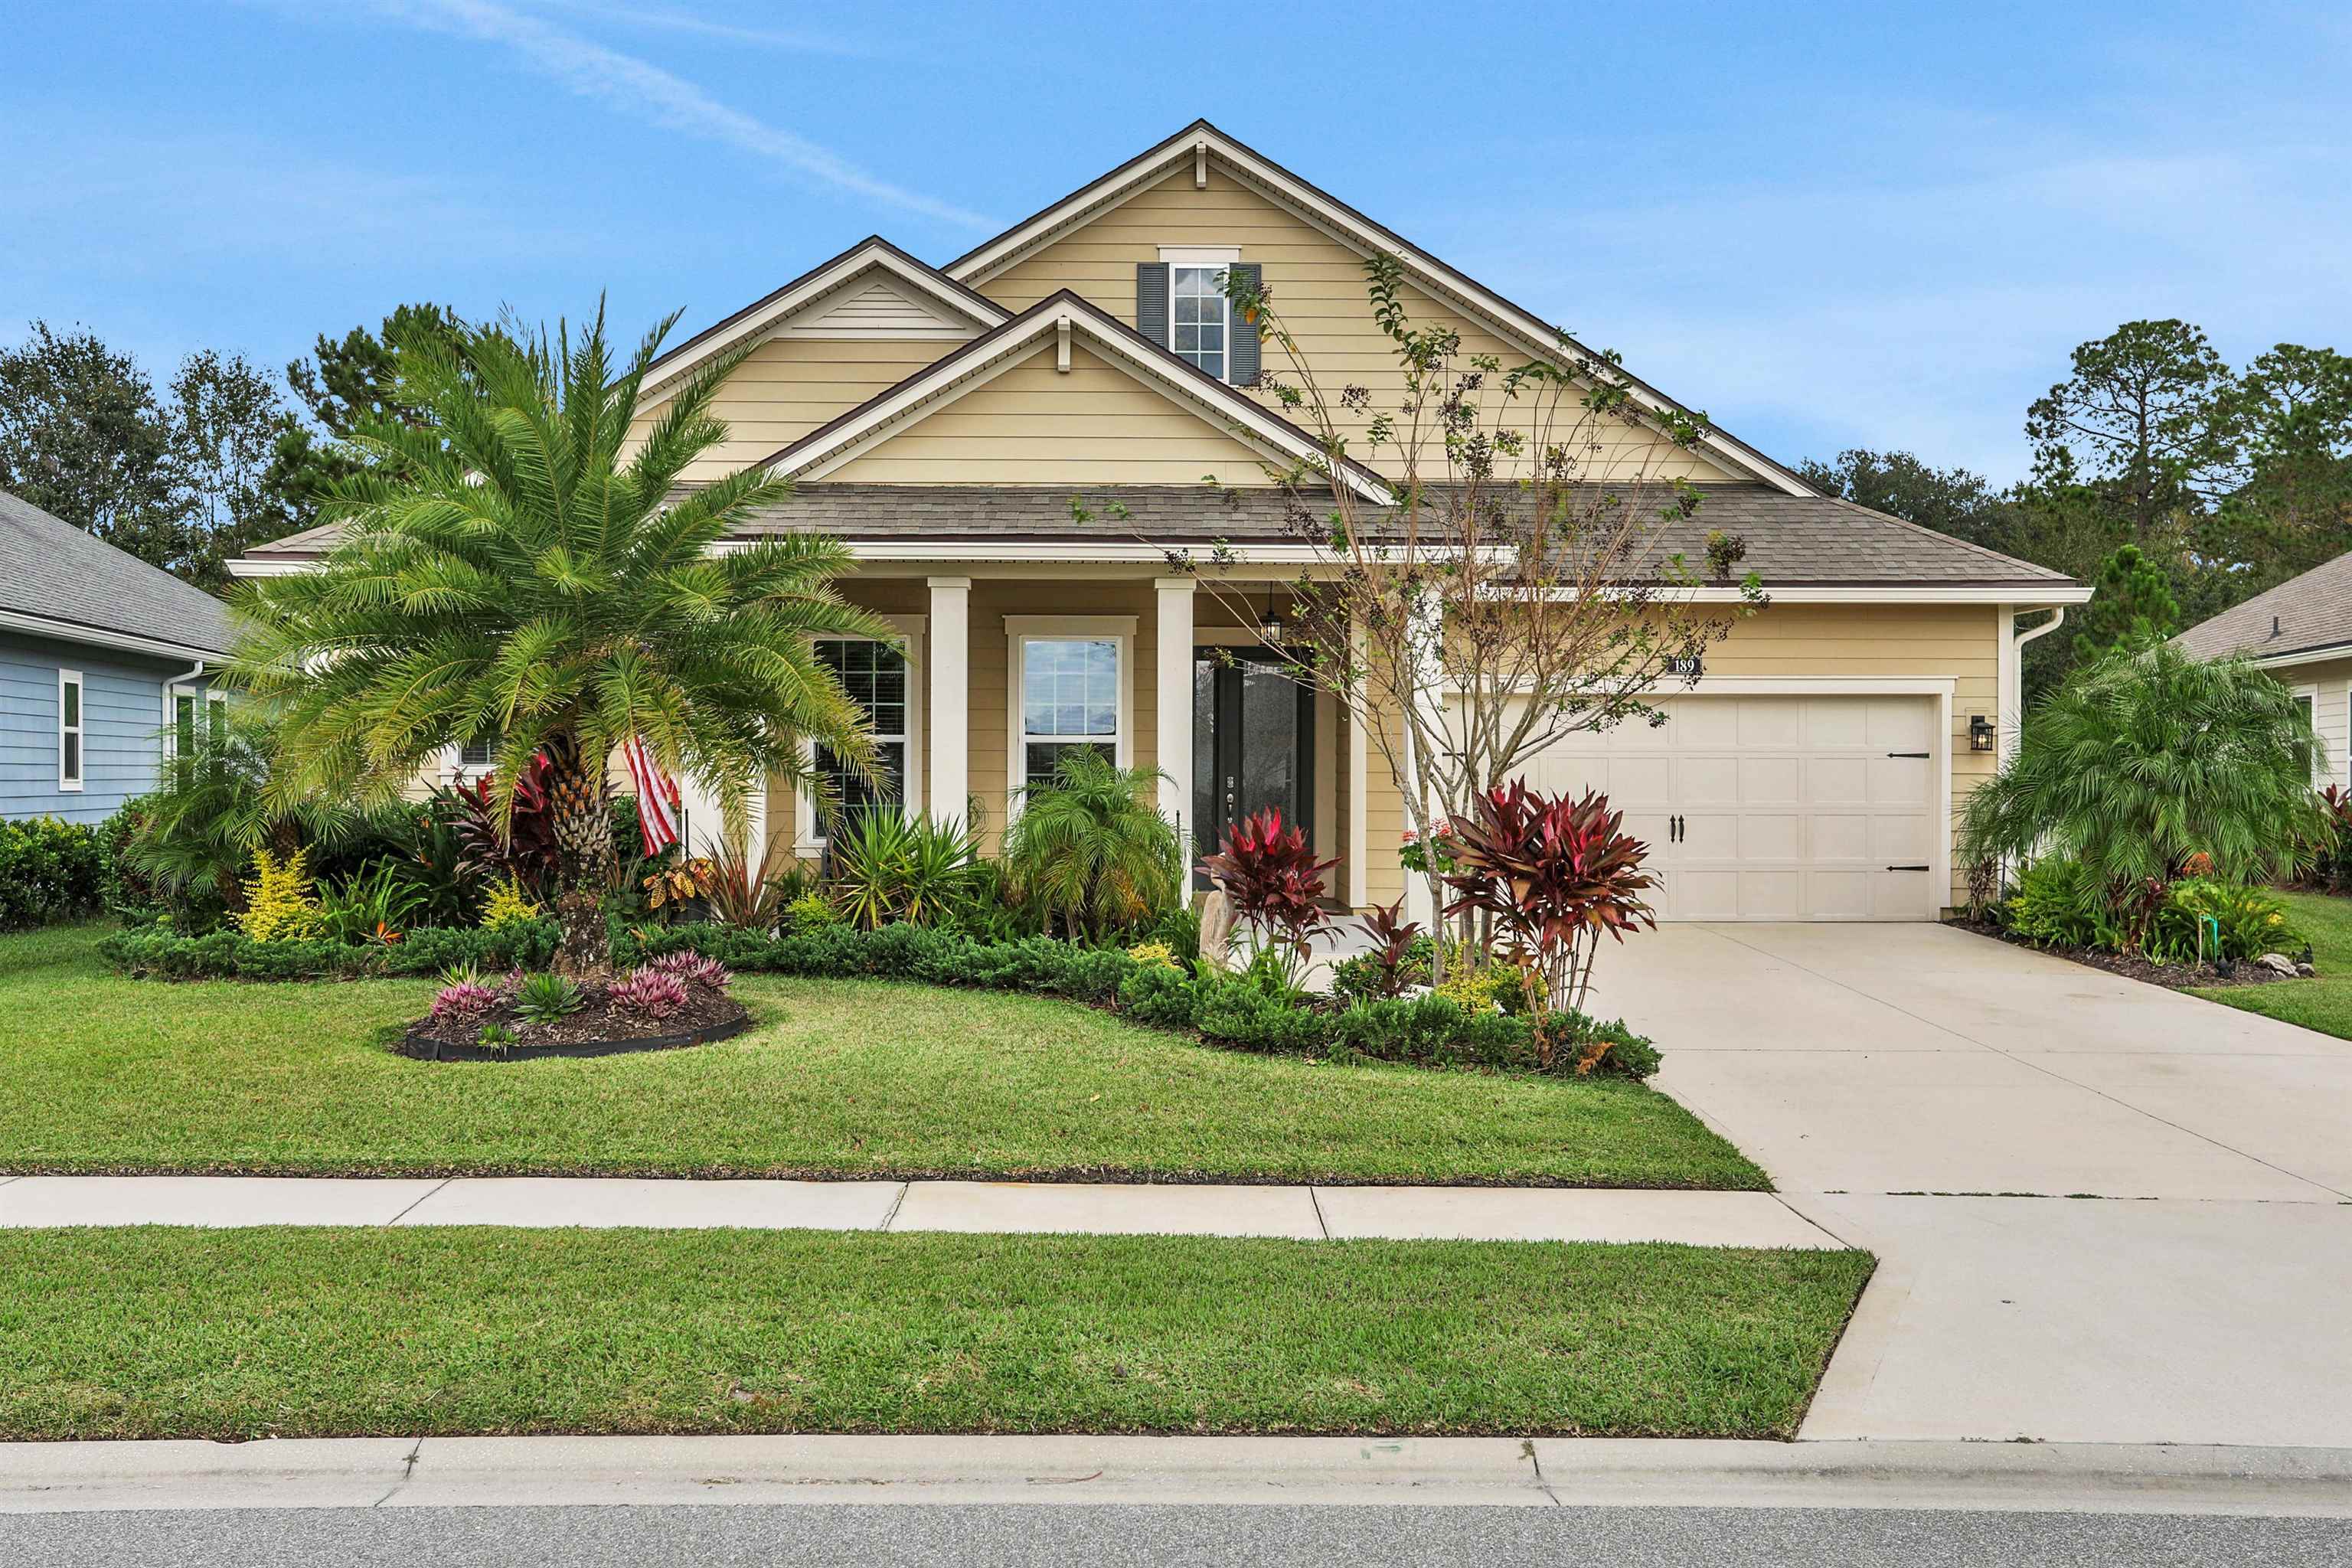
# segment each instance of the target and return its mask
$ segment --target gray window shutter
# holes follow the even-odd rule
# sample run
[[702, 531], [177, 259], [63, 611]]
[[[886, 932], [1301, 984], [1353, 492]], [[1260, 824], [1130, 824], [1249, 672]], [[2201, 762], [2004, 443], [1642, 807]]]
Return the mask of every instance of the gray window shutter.
[[1138, 263], [1136, 328], [1140, 334], [1164, 349], [1170, 345], [1169, 317], [1169, 267], [1164, 263]]
[[[1261, 342], [1257, 325], [1243, 321], [1237, 309], [1233, 314], [1228, 360], [1229, 380], [1233, 385], [1245, 387], [1256, 384], [1261, 371]], [[1260, 264], [1234, 263], [1227, 270], [1254, 294], [1262, 289], [1262, 269]]]

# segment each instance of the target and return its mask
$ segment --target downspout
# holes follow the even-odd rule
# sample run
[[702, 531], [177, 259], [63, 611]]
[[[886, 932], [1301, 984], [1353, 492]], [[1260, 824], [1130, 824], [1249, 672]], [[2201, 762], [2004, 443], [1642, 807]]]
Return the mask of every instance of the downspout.
[[163, 685], [165, 735], [176, 756], [177, 734], [177, 715], [173, 695], [174, 689], [200, 679], [207, 671], [209, 660], [199, 658], [188, 670], [168, 678]]
[[2052, 618], [2021, 633], [2013, 630], [2014, 614], [2005, 613], [2005, 630], [2011, 641], [2003, 670], [2005, 689], [2000, 694], [2003, 710], [2000, 716], [1997, 766], [2005, 766], [2013, 754], [2022, 730], [2022, 673], [2023, 651], [2027, 644], [2057, 629], [2066, 617], [2066, 605], [2051, 606]]

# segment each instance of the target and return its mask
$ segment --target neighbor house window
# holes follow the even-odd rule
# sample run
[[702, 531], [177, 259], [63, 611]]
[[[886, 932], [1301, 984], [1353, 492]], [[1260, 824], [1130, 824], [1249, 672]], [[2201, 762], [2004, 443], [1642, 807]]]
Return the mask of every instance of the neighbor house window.
[[199, 723], [204, 724], [207, 737], [216, 741], [222, 736], [226, 694], [178, 685], [168, 688], [167, 698], [170, 723], [166, 734], [166, 760], [195, 757], [199, 748]]
[[1222, 381], [1227, 377], [1230, 302], [1224, 292], [1225, 268], [1175, 265], [1171, 267], [1171, 347], [1177, 355]]
[[1029, 786], [1051, 780], [1063, 755], [1074, 750], [1091, 750], [1113, 763], [1124, 753], [1122, 684], [1123, 640], [1116, 637], [1029, 636], [1021, 638], [1021, 781]]
[[[875, 740], [877, 778], [870, 778], [821, 744], [814, 751], [814, 769], [845, 815], [886, 805], [901, 808], [907, 800], [911, 702], [908, 664], [904, 653], [884, 643], [854, 639], [818, 639], [814, 646], [819, 658], [835, 674], [851, 700], [858, 706]], [[825, 823], [820, 814], [812, 820], [809, 837], [818, 843], [826, 838]]]
[[61, 791], [81, 791], [84, 778], [84, 681], [81, 672], [61, 668], [58, 672], [58, 786]]

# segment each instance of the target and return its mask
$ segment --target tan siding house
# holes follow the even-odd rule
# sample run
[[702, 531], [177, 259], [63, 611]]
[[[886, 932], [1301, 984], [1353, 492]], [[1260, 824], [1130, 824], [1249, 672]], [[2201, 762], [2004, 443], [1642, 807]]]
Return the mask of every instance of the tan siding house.
[[[1366, 387], [1339, 477], [1369, 508], [1392, 500], [1365, 423], [1403, 398], [1403, 377], [1365, 305], [1363, 263], [1377, 253], [1398, 259], [1408, 310], [1505, 363], [1584, 353], [1554, 328], [1205, 122], [1198, 122], [962, 257], [935, 268], [876, 237], [861, 242], [670, 351], [656, 367], [643, 419], [713, 354], [749, 347], [716, 399], [730, 437], [692, 481], [757, 463], [795, 481], [794, 497], [746, 529], [750, 536], [814, 530], [844, 539], [860, 563], [845, 594], [892, 619], [905, 647], [830, 650], [895, 761], [906, 808], [948, 818], [976, 813], [993, 842], [1024, 784], [1066, 746], [1091, 746], [1165, 774], [1161, 805], [1199, 842], [1254, 805], [1280, 805], [1339, 866], [1338, 894], [1356, 908], [1410, 895], [1398, 858], [1406, 816], [1380, 751], [1335, 702], [1248, 658], [1259, 613], [1279, 616], [1283, 588], [1318, 557], [1292, 533], [1275, 476], [1317, 450], [1253, 380], [1284, 366], [1279, 348], [1230, 320], [1218, 283], [1229, 268], [1254, 269], [1320, 381]], [[1696, 685], [1664, 695], [1667, 723], [1563, 742], [1527, 770], [1548, 787], [1607, 787], [1658, 853], [1672, 919], [1929, 919], [1958, 896], [1950, 818], [2014, 733], [2020, 615], [2083, 602], [2088, 592], [2053, 574], [1815, 493], [1788, 469], [1720, 430], [1685, 449], [1627, 423], [1592, 430], [1586, 472], [1686, 479], [1705, 498], [1685, 552], [1716, 525], [1740, 532], [1771, 602], [1709, 651]], [[823, 853], [823, 826], [779, 779], [761, 804], [756, 831], [805, 857]], [[236, 566], [247, 574], [299, 570], [333, 542], [321, 531], [257, 550]], [[1213, 590], [1169, 558], [1215, 545], [1230, 558]], [[1656, 410], [1681, 406], [1638, 382], [1635, 400]]]
[[2235, 655], [2251, 658], [2289, 688], [2308, 706], [2324, 754], [2314, 784], [2352, 788], [2352, 553], [2330, 561], [2181, 633], [2174, 641], [2202, 658]]

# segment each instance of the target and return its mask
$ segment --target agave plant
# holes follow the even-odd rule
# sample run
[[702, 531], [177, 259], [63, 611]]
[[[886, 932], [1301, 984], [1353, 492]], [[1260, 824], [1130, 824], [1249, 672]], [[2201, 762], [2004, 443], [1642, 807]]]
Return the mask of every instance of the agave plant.
[[1627, 931], [1654, 926], [1654, 913], [1643, 897], [1656, 882], [1643, 868], [1649, 847], [1622, 831], [1622, 813], [1612, 811], [1606, 796], [1590, 791], [1579, 798], [1548, 798], [1516, 781], [1476, 795], [1471, 814], [1452, 818], [1454, 865], [1442, 879], [1454, 896], [1443, 911], [1447, 916], [1479, 914], [1490, 917], [1521, 971], [1530, 1005], [1540, 1013], [1580, 1008], [1588, 989], [1601, 934], [1621, 942]]
[[1304, 827], [1285, 825], [1280, 810], [1267, 806], [1225, 830], [1221, 852], [1204, 857], [1200, 865], [1224, 895], [1236, 919], [1249, 924], [1259, 953], [1275, 952], [1282, 966], [1285, 982], [1294, 990], [1311, 954], [1312, 938], [1332, 927], [1331, 917], [1320, 904], [1328, 890], [1324, 874], [1338, 865], [1337, 859], [1317, 861]]

